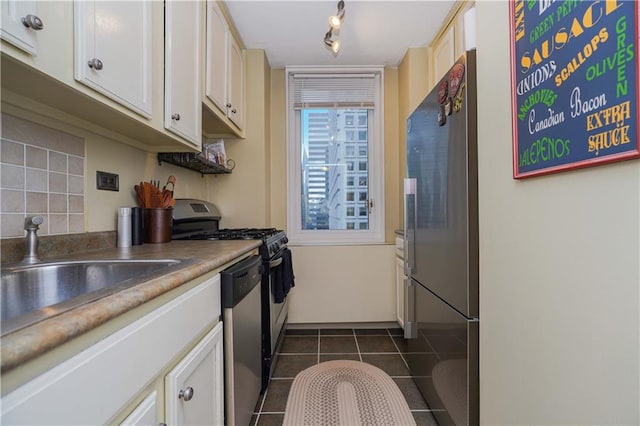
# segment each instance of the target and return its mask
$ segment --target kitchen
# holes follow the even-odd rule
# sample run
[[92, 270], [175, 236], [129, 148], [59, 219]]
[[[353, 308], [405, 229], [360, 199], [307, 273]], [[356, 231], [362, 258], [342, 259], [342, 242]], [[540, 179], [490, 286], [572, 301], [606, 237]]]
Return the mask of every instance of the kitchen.
[[[477, 2], [477, 9], [480, 266], [480, 414], [482, 424], [639, 424], [639, 352], [640, 165], [634, 160], [521, 181], [511, 179], [511, 95], [509, 68], [509, 20], [507, 2]], [[270, 69], [263, 50], [246, 50], [246, 98], [244, 140], [226, 139], [228, 157], [236, 160], [236, 167], [230, 175], [205, 176], [167, 164], [157, 165], [155, 154], [135, 147], [136, 142], [112, 133], [78, 130], [78, 122], [62, 113], [34, 114], [8, 104], [3, 85], [3, 111], [84, 139], [84, 193], [84, 228], [73, 232], [115, 231], [117, 207], [134, 204], [133, 194], [124, 190], [142, 179], [164, 179], [171, 174], [176, 176], [178, 196], [213, 200], [222, 212], [225, 228], [246, 226], [286, 228], [286, 194], [280, 190], [286, 183], [285, 79], [283, 69]], [[292, 296], [290, 323], [395, 321], [393, 230], [402, 226], [401, 196], [404, 120], [429, 89], [429, 48], [410, 48], [398, 67], [385, 69], [386, 106], [385, 141], [400, 141], [385, 148], [386, 245], [292, 247], [298, 285]], [[94, 177], [97, 170], [120, 174], [120, 192], [96, 191]], [[318, 256], [335, 267], [328, 270]], [[238, 196], [251, 188], [251, 197]], [[3, 136], [8, 121], [3, 115]], [[264, 176], [256, 185], [255, 176]]]

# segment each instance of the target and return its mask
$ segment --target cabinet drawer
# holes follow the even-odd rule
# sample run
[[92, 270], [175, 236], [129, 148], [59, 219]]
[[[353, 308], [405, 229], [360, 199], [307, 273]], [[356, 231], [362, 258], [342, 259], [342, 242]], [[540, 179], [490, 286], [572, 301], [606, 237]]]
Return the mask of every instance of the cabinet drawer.
[[403, 259], [404, 257], [404, 240], [401, 236], [396, 236], [395, 239], [395, 253], [398, 258]]
[[150, 383], [169, 362], [220, 316], [220, 275], [215, 275], [201, 284], [139, 319], [31, 381], [2, 398], [2, 424], [105, 424]]

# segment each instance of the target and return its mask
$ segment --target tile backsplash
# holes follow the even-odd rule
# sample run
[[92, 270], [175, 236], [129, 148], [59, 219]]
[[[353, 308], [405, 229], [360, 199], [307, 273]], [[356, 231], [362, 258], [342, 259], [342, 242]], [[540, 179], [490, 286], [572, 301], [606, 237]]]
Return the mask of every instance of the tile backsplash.
[[4, 113], [1, 117], [2, 121], [2, 133], [0, 143], [0, 238], [23, 237], [24, 218], [28, 215], [42, 215], [45, 221], [40, 227], [39, 235], [52, 235], [84, 232], [84, 194], [85, 140], [79, 137]]

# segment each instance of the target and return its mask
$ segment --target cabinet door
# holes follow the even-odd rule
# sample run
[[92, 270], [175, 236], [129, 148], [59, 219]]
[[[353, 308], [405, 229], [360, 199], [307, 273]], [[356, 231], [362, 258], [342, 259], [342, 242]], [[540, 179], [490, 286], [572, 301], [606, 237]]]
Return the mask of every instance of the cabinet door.
[[200, 59], [200, 36], [201, 4], [196, 1], [166, 1], [165, 7], [165, 128], [181, 136], [194, 144], [197, 148], [201, 148], [201, 118]]
[[[159, 377], [160, 372], [217, 319], [221, 313], [220, 288], [220, 275], [216, 274], [195, 287], [63, 362], [8, 394], [2, 396], [2, 409], [0, 413], [0, 425], [26, 424], [53, 425], [89, 425], [106, 424], [153, 381]], [[222, 363], [221, 347], [219, 357], [216, 347], [216, 359]]]
[[170, 425], [222, 425], [224, 421], [224, 385], [222, 323], [219, 324], [201, 340], [165, 378], [166, 397], [166, 422]]
[[147, 396], [121, 424], [123, 426], [137, 426], [139, 425], [154, 426], [158, 424], [157, 413], [157, 391], [154, 391]]
[[404, 294], [404, 287], [405, 289], [404, 281], [406, 277], [404, 274], [404, 263], [403, 259], [397, 257], [395, 258], [396, 264], [395, 268], [396, 272], [396, 314], [397, 320], [400, 326], [404, 329], [404, 309], [405, 311], [404, 302], [405, 299]]
[[435, 85], [453, 65], [455, 60], [454, 40], [455, 35], [454, 27], [451, 27], [443, 36], [434, 47], [433, 55], [434, 59], [434, 79], [433, 84]]
[[75, 77], [75, 79], [149, 119], [152, 114], [152, 77], [151, 62], [152, 42], [151, 1], [104, 1], [76, 0], [74, 4]]
[[229, 102], [227, 105], [227, 115], [239, 128], [243, 128], [243, 118], [244, 100], [243, 96], [244, 78], [244, 61], [241, 49], [233, 37], [229, 37], [229, 92], [228, 96]]
[[212, 0], [207, 1], [206, 57], [206, 96], [223, 111], [227, 110], [227, 96], [228, 40], [228, 27], [225, 19], [218, 5]]
[[2, 24], [0, 28], [0, 33], [2, 38], [19, 48], [33, 55], [37, 55], [37, 43], [38, 31], [42, 30], [44, 25], [36, 13], [36, 2], [33, 0], [3, 0], [0, 3], [0, 16]]

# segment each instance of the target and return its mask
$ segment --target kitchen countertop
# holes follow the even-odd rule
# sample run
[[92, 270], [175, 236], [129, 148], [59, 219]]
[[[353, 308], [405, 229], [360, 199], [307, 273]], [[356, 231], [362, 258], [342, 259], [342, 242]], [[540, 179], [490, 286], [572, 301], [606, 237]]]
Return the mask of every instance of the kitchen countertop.
[[100, 250], [47, 260], [134, 259], [187, 259], [192, 260], [185, 267], [168, 274], [134, 286], [29, 326], [6, 335], [0, 338], [1, 371], [4, 373], [57, 347], [153, 299], [226, 264], [260, 246], [260, 240], [200, 241], [174, 241], [163, 244], [147, 244], [121, 249], [116, 248]]

